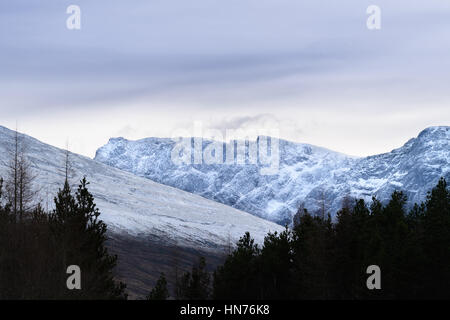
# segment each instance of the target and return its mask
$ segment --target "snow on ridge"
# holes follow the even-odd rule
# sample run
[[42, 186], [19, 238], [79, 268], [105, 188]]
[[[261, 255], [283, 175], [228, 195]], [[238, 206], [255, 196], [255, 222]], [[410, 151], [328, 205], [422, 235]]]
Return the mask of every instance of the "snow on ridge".
[[368, 199], [375, 196], [385, 203], [394, 190], [404, 190], [412, 203], [422, 201], [428, 191], [436, 184], [441, 175], [450, 179], [450, 146], [450, 126], [425, 128], [416, 138], [411, 139], [403, 146], [387, 153], [365, 157], [352, 157], [323, 148], [311, 145], [279, 140], [281, 160], [279, 170], [275, 176], [263, 176], [258, 173], [259, 165], [211, 165], [203, 164], [178, 166], [171, 162], [170, 152], [174, 142], [170, 140], [158, 141], [157, 148], [153, 140], [126, 141], [119, 146], [112, 143], [105, 145], [98, 150], [96, 159], [104, 163], [152, 180], [200, 195], [281, 224], [290, 223], [299, 205], [304, 203], [311, 211], [317, 210], [321, 207], [320, 203], [324, 200], [329, 213], [335, 214], [342, 204], [342, 198], [348, 195]]
[[[109, 229], [115, 232], [137, 235], [157, 235], [164, 241], [195, 248], [201, 247], [206, 250], [228, 245], [229, 240], [234, 243], [248, 230], [258, 243], [262, 243], [267, 232], [281, 231], [284, 229], [278, 225], [230, 207], [178, 189], [158, 183], [112, 167], [80, 155], [69, 153], [72, 167], [71, 182], [74, 190], [82, 177], [86, 176], [90, 183], [89, 187], [101, 212], [101, 219], [107, 223]], [[27, 147], [27, 156], [32, 165], [32, 170], [37, 176], [35, 183], [39, 190], [39, 196], [44, 207], [52, 207], [53, 199], [64, 180], [65, 151], [46, 144], [26, 135], [21, 135]], [[7, 171], [8, 152], [13, 146], [14, 132], [6, 128], [0, 126], [0, 176], [5, 176]]]

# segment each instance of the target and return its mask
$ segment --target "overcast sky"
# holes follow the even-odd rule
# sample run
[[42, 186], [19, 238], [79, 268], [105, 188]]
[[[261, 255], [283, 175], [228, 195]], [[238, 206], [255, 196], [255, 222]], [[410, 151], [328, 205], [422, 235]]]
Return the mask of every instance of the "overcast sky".
[[[53, 145], [64, 147], [68, 139], [70, 150], [93, 157], [96, 149], [111, 137], [122, 136], [132, 139], [154, 136], [170, 136], [178, 129], [190, 129], [195, 121], [202, 121], [204, 128], [232, 129], [245, 128], [268, 129], [277, 125], [283, 138], [322, 146], [352, 155], [367, 155], [391, 151], [430, 125], [450, 125], [450, 4], [448, 0], [372, 0], [309, 0], [70, 0], [1, 0], [0, 6], [0, 124], [14, 129], [17, 120], [19, 130]], [[81, 8], [81, 30], [68, 30], [66, 8], [73, 3]], [[366, 8], [373, 3], [381, 8], [381, 30], [368, 30]]]

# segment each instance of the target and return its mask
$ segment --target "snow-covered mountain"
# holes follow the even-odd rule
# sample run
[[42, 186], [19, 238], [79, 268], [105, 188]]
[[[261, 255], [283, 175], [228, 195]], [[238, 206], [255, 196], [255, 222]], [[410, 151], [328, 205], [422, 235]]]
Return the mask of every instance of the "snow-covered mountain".
[[[422, 201], [441, 176], [450, 180], [450, 147], [450, 126], [425, 128], [417, 137], [410, 140], [403, 146], [388, 153], [361, 158], [351, 157], [329, 150], [311, 145], [279, 140], [279, 170], [273, 175], [261, 175], [262, 164], [204, 164], [178, 164], [170, 159], [177, 141], [163, 138], [148, 138], [136, 141], [130, 141], [123, 138], [113, 138], [97, 151], [95, 159], [103, 163], [164, 184], [188, 191], [281, 224], [288, 223], [301, 204], [313, 211], [318, 210], [323, 205], [333, 216], [341, 206], [343, 197], [350, 196], [371, 200], [372, 194], [382, 201], [387, 201], [394, 190], [401, 190], [405, 191], [411, 203]], [[203, 151], [211, 145], [212, 141], [203, 140]], [[230, 145], [223, 144], [224, 151]]]
[[[261, 243], [268, 231], [279, 231], [283, 229], [278, 225], [230, 207], [181, 190], [154, 182], [76, 154], [70, 153], [71, 173], [71, 182], [75, 189], [81, 177], [86, 176], [90, 183], [89, 187], [101, 212], [101, 219], [105, 221], [112, 232], [137, 237], [157, 239], [168, 245], [175, 245], [208, 250], [228, 246], [230, 241], [234, 243], [248, 230], [257, 242]], [[51, 210], [54, 197], [64, 181], [65, 151], [51, 146], [25, 135], [20, 135], [20, 139], [25, 147], [25, 153], [31, 165], [32, 174], [36, 176], [34, 187], [44, 208], [48, 206]], [[7, 166], [10, 160], [10, 151], [13, 150], [15, 133], [8, 129], [0, 126], [0, 177], [7, 177]]]

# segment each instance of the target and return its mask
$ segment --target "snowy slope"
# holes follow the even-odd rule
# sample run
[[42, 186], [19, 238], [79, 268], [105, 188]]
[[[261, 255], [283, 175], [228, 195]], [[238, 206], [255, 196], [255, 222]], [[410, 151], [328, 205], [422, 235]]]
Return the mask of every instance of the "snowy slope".
[[[121, 138], [113, 138], [104, 146], [98, 150], [95, 159], [101, 162], [176, 188], [191, 192], [282, 224], [290, 222], [299, 205], [304, 203], [307, 208], [313, 211], [318, 210], [324, 202], [327, 210], [333, 215], [340, 207], [344, 196], [362, 197], [369, 201], [373, 194], [383, 201], [387, 201], [394, 190], [404, 190], [410, 199], [410, 203], [422, 201], [427, 193], [437, 182], [442, 175], [450, 180], [450, 147], [450, 127], [430, 127], [421, 132], [418, 137], [410, 140], [404, 146], [389, 153], [362, 158], [351, 157], [329, 150], [306, 144], [280, 140], [280, 169], [275, 175], [260, 175], [260, 165], [195, 164], [191, 165], [176, 165], [171, 160], [171, 152], [176, 142], [170, 139], [153, 138], [131, 141]], [[204, 150], [212, 141], [203, 141]]]
[[[76, 154], [69, 154], [72, 167], [71, 182], [75, 189], [80, 178], [85, 175], [90, 183], [90, 189], [102, 214], [101, 218], [107, 223], [110, 230], [117, 233], [125, 233], [135, 236], [147, 236], [156, 237], [165, 242], [196, 248], [210, 249], [225, 245], [232, 241], [233, 243], [248, 230], [258, 243], [263, 241], [264, 236], [270, 231], [279, 231], [283, 229], [278, 225], [214, 201], [145, 179]], [[53, 205], [53, 199], [64, 180], [65, 151], [51, 146], [25, 135], [21, 135], [27, 150], [27, 156], [32, 165], [32, 172], [37, 175], [35, 186], [44, 207]], [[0, 126], [0, 176], [6, 177], [6, 165], [9, 161], [9, 150], [12, 150], [15, 132]]]

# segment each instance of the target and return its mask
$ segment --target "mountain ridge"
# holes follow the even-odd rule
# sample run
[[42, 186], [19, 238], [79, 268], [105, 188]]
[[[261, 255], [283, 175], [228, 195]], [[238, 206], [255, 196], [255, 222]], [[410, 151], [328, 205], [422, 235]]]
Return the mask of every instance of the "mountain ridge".
[[[192, 164], [177, 166], [170, 162], [170, 150], [176, 142], [169, 138], [146, 138], [134, 141], [123, 138], [111, 138], [108, 143], [97, 150], [95, 159], [101, 162], [149, 179], [181, 189], [234, 207], [280, 224], [290, 223], [293, 215], [300, 205], [304, 204], [312, 211], [318, 211], [324, 202], [328, 212], [334, 215], [341, 205], [343, 198], [347, 195], [371, 201], [372, 194], [382, 201], [387, 201], [394, 190], [403, 189], [410, 200], [409, 205], [424, 200], [426, 193], [442, 175], [448, 179], [450, 174], [449, 161], [450, 126], [433, 126], [422, 130], [417, 137], [409, 139], [404, 145], [389, 152], [365, 157], [350, 156], [325, 148], [303, 143], [296, 143], [280, 139], [279, 144], [281, 161], [278, 173], [272, 176], [263, 176], [257, 172], [262, 167], [258, 164], [251, 164], [244, 166], [221, 164]], [[203, 140], [202, 151], [214, 141]]]
[[[126, 234], [136, 237], [152, 237], [158, 239], [167, 245], [185, 246], [197, 249], [216, 250], [234, 243], [247, 231], [251, 232], [257, 242], [261, 244], [268, 231], [282, 231], [277, 225], [230, 207], [172, 187], [159, 184], [75, 153], [69, 153], [72, 171], [70, 181], [72, 186], [76, 187], [80, 179], [85, 175], [90, 183], [89, 187], [102, 214], [100, 218], [106, 222], [110, 231], [119, 234]], [[65, 159], [66, 151], [44, 143], [25, 134], [18, 134], [25, 148], [25, 154], [31, 165], [31, 169], [37, 177], [33, 184], [38, 193], [38, 200], [46, 207], [52, 208], [53, 198], [62, 186], [65, 178]], [[6, 177], [8, 171], [7, 164], [14, 145], [15, 132], [5, 127], [0, 126], [0, 177]]]

